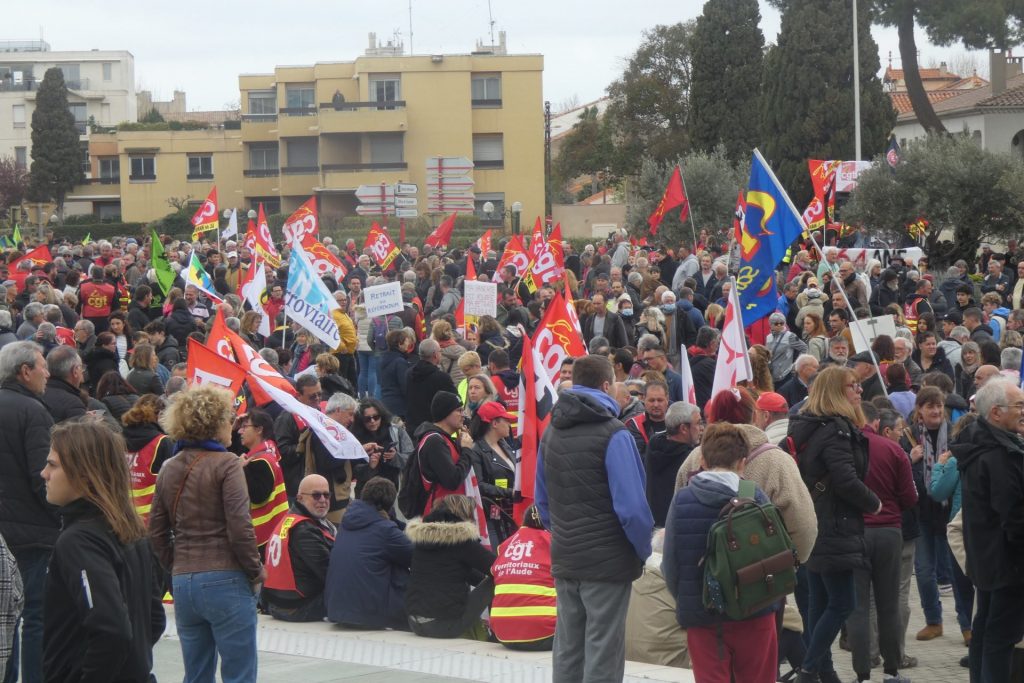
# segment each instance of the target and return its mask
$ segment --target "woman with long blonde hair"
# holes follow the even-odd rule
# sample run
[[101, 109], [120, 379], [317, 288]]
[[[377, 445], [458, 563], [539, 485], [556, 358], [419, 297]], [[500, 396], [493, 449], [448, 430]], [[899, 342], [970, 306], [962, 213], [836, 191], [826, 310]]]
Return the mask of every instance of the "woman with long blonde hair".
[[856, 374], [846, 367], [830, 366], [821, 371], [812, 383], [807, 401], [799, 414], [790, 418], [789, 435], [803, 480], [811, 493], [818, 521], [818, 537], [808, 561], [809, 611], [807, 623], [808, 645], [802, 669], [809, 679], [834, 680], [835, 671], [831, 656], [831, 646], [855, 604], [854, 570], [868, 568], [864, 552], [864, 514], [880, 512], [881, 501], [863, 482], [868, 466], [868, 439], [859, 431], [866, 421], [861, 406], [861, 386]]
[[51, 557], [46, 578], [44, 619], [43, 672], [45, 680], [93, 680], [148, 681], [153, 664], [152, 649], [164, 630], [165, 620], [161, 603], [162, 577], [157, 573], [145, 528], [133, 505], [130, 478], [123, 439], [97, 420], [61, 422], [51, 430], [51, 449], [41, 474], [45, 483], [47, 501], [58, 507], [64, 525]]

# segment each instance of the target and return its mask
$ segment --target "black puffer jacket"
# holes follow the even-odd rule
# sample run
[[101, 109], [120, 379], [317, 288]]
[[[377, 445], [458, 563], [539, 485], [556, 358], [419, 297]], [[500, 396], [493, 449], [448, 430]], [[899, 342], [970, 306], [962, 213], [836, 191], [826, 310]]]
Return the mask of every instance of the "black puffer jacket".
[[864, 542], [864, 514], [877, 512], [880, 500], [863, 482], [868, 466], [868, 447], [866, 437], [846, 418], [834, 416], [820, 416], [804, 413], [790, 418], [788, 435], [793, 438], [802, 479], [811, 492], [818, 521], [818, 537], [807, 564], [810, 570], [821, 573], [837, 572], [867, 567]]
[[186, 308], [175, 308], [167, 318], [165, 323], [167, 335], [175, 338], [179, 346], [179, 350], [183, 350], [187, 348], [187, 341], [188, 335], [197, 329], [196, 321]]
[[456, 389], [449, 375], [434, 364], [424, 360], [419, 360], [408, 372], [406, 379], [406, 429], [411, 436], [415, 436], [416, 430], [422, 423], [430, 421], [430, 406], [433, 398], [440, 390], [456, 394]]
[[485, 578], [496, 558], [495, 554], [480, 544], [479, 530], [475, 522], [458, 520], [446, 512], [430, 513], [425, 519], [415, 519], [409, 522], [405, 532], [413, 544], [411, 577], [406, 595], [406, 607], [409, 615], [442, 619], [459, 619], [463, 614], [470, 589]]
[[0, 413], [3, 417], [3, 427], [0, 431], [0, 532], [13, 551], [25, 548], [51, 548], [57, 539], [59, 523], [55, 508], [46, 502], [45, 484], [40, 475], [50, 448], [49, 431], [54, 422], [40, 398], [18, 383], [3, 383], [0, 389]]
[[153, 662], [152, 649], [164, 631], [165, 617], [162, 605], [162, 576], [148, 540], [144, 538], [128, 545], [121, 544], [97, 507], [82, 498], [60, 509], [64, 525], [49, 565], [46, 580], [47, 607], [45, 611], [43, 664], [44, 678], [49, 681], [114, 682], [140, 682], [149, 680]]
[[692, 450], [694, 445], [671, 440], [666, 433], [658, 433], [651, 437], [644, 456], [644, 463], [646, 471], [646, 490], [647, 500], [652, 512], [656, 526], [663, 528], [675, 493], [675, 482], [676, 474]]
[[103, 375], [107, 372], [112, 370], [116, 372], [119, 368], [119, 360], [116, 352], [100, 346], [95, 346], [85, 353], [84, 360], [86, 368], [87, 380], [87, 387], [91, 394], [95, 394], [95, 389]]
[[116, 395], [109, 395], [100, 399], [110, 412], [116, 422], [121, 423], [121, 419], [126, 412], [131, 409], [138, 400], [138, 395], [134, 394], [120, 394]]
[[86, 401], [79, 388], [73, 386], [65, 380], [51, 376], [48, 380], [44, 394], [42, 399], [55, 423], [83, 416], [87, 412]]

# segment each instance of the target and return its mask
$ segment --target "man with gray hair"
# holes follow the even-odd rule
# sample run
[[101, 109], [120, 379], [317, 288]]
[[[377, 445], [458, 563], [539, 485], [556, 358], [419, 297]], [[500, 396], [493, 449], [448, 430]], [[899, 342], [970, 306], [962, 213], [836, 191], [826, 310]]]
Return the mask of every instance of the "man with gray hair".
[[[41, 477], [50, 449], [50, 430], [53, 420], [42, 401], [49, 373], [47, 365], [39, 346], [32, 342], [22, 341], [6, 345], [0, 352], [0, 412], [4, 419], [4, 428], [0, 430], [0, 509], [0, 532], [16, 558], [24, 587], [25, 604], [22, 616], [20, 662], [22, 681], [42, 681], [43, 604], [47, 566], [59, 532], [59, 521], [56, 510], [46, 502], [46, 486]], [[18, 680], [18, 664], [9, 665], [9, 680]]]
[[84, 416], [87, 411], [87, 406], [82, 394], [81, 387], [85, 377], [84, 364], [76, 349], [69, 346], [61, 345], [50, 351], [46, 358], [49, 376], [42, 399], [55, 423]]
[[[354, 469], [357, 463], [351, 460], [340, 460], [333, 457], [316, 432], [311, 432], [305, 463], [305, 476], [316, 474], [325, 478], [330, 495], [330, 503], [326, 516], [333, 524], [339, 524], [350, 501]], [[358, 404], [354, 398], [346, 394], [338, 392], [331, 396], [325, 407], [324, 413], [347, 429], [351, 428]], [[365, 444], [364, 448], [368, 453], [376, 450], [376, 444]]]
[[1018, 385], [1004, 378], [994, 378], [978, 391], [974, 399], [979, 418], [965, 429], [952, 446], [961, 480], [963, 534], [966, 556], [965, 572], [977, 590], [976, 610], [969, 649], [970, 678], [974, 681], [1009, 681], [1014, 647], [1024, 636], [1024, 574], [1019, 570], [1024, 564], [1024, 447], [1019, 435], [1024, 429], [1024, 393]]
[[441, 359], [441, 351], [438, 342], [430, 337], [419, 343], [419, 360], [408, 372], [407, 379], [406, 402], [407, 411], [406, 420], [406, 429], [410, 436], [415, 438], [415, 431], [422, 423], [431, 421], [430, 406], [433, 398], [439, 391], [446, 391], [455, 394], [456, 390], [450, 375], [439, 367]]
[[675, 475], [694, 447], [698, 446], [704, 429], [699, 407], [680, 401], [670, 405], [665, 415], [665, 431], [656, 433], [652, 436], [644, 454], [645, 469], [647, 474], [646, 485], [646, 496], [657, 527], [663, 527], [674, 495]]
[[13, 329], [13, 323], [11, 314], [9, 310], [0, 310], [0, 349], [9, 344], [18, 341], [17, 337]]
[[32, 339], [36, 332], [40, 324], [44, 322], [43, 305], [38, 302], [31, 302], [23, 309], [23, 317], [24, 321], [19, 327], [16, 334], [19, 340], [25, 340]]
[[808, 350], [807, 344], [798, 336], [786, 328], [786, 317], [783, 313], [776, 311], [769, 315], [770, 333], [766, 338], [765, 345], [771, 353], [770, 368], [773, 381], [777, 387], [789, 377], [793, 369], [797, 357]]
[[819, 368], [819, 361], [815, 356], [805, 353], [798, 356], [793, 366], [793, 373], [784, 384], [776, 386], [776, 391], [786, 400], [787, 404], [791, 407], [802, 401], [807, 397], [812, 377], [816, 374]]
[[1020, 374], [1022, 355], [1022, 349], [1015, 347], [1007, 347], [1001, 351], [1001, 374], [1020, 384]]

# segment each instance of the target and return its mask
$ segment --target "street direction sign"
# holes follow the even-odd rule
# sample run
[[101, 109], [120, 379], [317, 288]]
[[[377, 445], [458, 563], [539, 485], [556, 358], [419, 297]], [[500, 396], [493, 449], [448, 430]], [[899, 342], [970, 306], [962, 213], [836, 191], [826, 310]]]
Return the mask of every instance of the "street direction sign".
[[394, 213], [396, 217], [401, 218], [414, 218], [418, 216], [418, 210], [414, 208], [397, 208]]
[[398, 207], [416, 207], [418, 204], [418, 199], [414, 196], [394, 196], [393, 206]]
[[393, 185], [386, 184], [382, 185], [360, 185], [355, 192], [356, 197], [361, 201], [366, 202], [374, 202], [391, 201], [395, 194], [395, 189]]
[[418, 187], [416, 184], [408, 183], [398, 183], [394, 185], [396, 195], [415, 195], [418, 191]]
[[394, 207], [389, 204], [361, 204], [356, 206], [356, 213], [359, 215], [393, 215], [395, 211]]
[[428, 172], [432, 171], [436, 172], [440, 169], [444, 174], [453, 173], [461, 174], [473, 170], [474, 166], [473, 162], [465, 157], [429, 157], [426, 161], [426, 167]]

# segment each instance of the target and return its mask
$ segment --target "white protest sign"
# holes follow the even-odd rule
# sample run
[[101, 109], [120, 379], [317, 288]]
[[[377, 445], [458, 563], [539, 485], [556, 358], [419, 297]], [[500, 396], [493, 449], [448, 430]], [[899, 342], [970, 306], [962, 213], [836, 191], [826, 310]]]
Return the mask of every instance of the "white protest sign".
[[400, 283], [396, 281], [363, 289], [366, 312], [369, 317], [374, 317], [401, 312], [404, 307]]
[[[863, 270], [866, 266], [868, 260], [879, 260], [883, 268], [887, 267], [893, 258], [899, 257], [903, 259], [905, 264], [909, 266], [916, 265], [917, 261], [924, 255], [922, 249], [917, 247], [899, 249], [877, 248], [838, 248], [838, 262], [851, 261], [857, 269]], [[823, 248], [827, 253], [830, 247]]]
[[885, 335], [895, 339], [896, 327], [893, 314], [855, 321], [851, 321], [850, 326], [856, 352], [870, 351], [872, 343], [878, 336]]
[[492, 282], [465, 281], [464, 311], [466, 315], [472, 315], [481, 316], [486, 315], [496, 317], [497, 297], [497, 284]]

